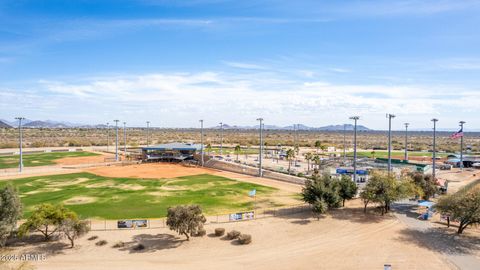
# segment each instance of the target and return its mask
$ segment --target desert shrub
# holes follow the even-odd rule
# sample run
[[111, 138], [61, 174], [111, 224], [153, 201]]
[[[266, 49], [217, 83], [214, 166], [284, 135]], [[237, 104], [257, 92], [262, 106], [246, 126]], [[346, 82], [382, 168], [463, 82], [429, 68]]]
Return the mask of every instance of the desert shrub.
[[97, 242], [94, 244], [98, 246], [103, 246], [107, 244], [108, 242], [105, 240], [101, 240]]
[[241, 233], [239, 231], [233, 230], [227, 233], [227, 239], [231, 240], [235, 239], [239, 236], [240, 236]]
[[215, 231], [215, 236], [223, 236], [225, 232], [225, 228], [216, 228]]
[[238, 236], [238, 239], [239, 243], [243, 245], [251, 243], [252, 239], [251, 235], [247, 234], [242, 234]]
[[67, 218], [63, 221], [60, 223], [59, 228], [58, 230], [70, 241], [72, 249], [74, 246], [75, 240], [80, 237], [81, 237], [86, 234], [90, 231], [90, 227], [89, 227], [87, 222], [85, 221], [79, 220], [76, 216], [72, 216], [74, 217]]
[[133, 250], [139, 251], [140, 250], [144, 250], [145, 248], [146, 247], [142, 244], [139, 244], [135, 246], [134, 245]]
[[203, 225], [206, 221], [205, 217], [202, 213], [200, 206], [196, 205], [181, 205], [174, 207], [169, 207], [167, 210], [167, 220], [166, 224], [169, 226], [170, 230], [173, 230], [180, 234], [186, 235], [188, 241], [189, 239], [189, 235], [196, 235], [199, 230], [203, 229]]
[[14, 229], [18, 221], [22, 215], [22, 205], [19, 197], [17, 189], [8, 183], [4, 188], [0, 190], [0, 247], [4, 246], [7, 239]]
[[125, 246], [125, 243], [121, 241], [120, 241], [116, 243], [111, 247], [116, 248], [121, 248]]
[[203, 227], [202, 229], [199, 229], [196, 235], [197, 236], [201, 237], [206, 235], [206, 231]]
[[88, 240], [90, 241], [98, 239], [98, 236], [92, 236], [87, 239]]

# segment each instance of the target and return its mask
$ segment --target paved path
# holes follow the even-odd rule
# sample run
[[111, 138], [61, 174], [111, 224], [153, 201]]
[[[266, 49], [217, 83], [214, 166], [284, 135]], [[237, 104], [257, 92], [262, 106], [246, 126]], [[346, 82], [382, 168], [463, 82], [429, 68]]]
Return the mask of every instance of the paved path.
[[403, 201], [393, 205], [397, 218], [408, 226], [408, 231], [407, 233], [412, 240], [418, 242], [418, 244], [439, 252], [444, 255], [447, 260], [453, 264], [459, 269], [466, 270], [476, 270], [480, 269], [480, 259], [475, 254], [480, 248], [480, 239], [475, 239], [448, 233], [443, 230], [434, 227], [431, 223], [417, 219], [418, 215], [411, 208], [417, 204], [415, 202]]

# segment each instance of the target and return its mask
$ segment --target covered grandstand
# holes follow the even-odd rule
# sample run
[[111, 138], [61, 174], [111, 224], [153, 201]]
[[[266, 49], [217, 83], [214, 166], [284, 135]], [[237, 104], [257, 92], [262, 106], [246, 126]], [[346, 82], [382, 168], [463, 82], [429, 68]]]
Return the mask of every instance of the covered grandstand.
[[201, 144], [181, 143], [170, 143], [166, 144], [163, 144], [152, 146], [142, 148], [142, 160], [145, 162], [157, 162], [155, 161], [178, 162], [193, 159], [196, 152], [201, 150]]

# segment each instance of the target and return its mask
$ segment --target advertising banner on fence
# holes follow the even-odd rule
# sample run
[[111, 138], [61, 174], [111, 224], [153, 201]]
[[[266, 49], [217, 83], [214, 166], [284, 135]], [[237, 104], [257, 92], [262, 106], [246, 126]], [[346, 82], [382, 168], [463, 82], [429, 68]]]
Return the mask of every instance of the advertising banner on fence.
[[230, 214], [229, 216], [229, 220], [232, 221], [250, 220], [254, 219], [254, 211], [249, 211], [251, 212], [245, 212]]
[[118, 221], [117, 222], [117, 228], [146, 228], [148, 225], [148, 221], [146, 220], [120, 220]]

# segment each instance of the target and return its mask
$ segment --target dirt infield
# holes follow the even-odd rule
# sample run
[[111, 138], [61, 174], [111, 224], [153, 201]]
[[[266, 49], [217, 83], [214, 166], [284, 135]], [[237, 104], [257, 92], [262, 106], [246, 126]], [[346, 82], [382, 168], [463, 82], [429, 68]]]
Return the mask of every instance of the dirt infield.
[[109, 177], [117, 177], [140, 178], [173, 178], [177, 177], [194, 175], [203, 174], [211, 174], [216, 171], [209, 169], [205, 168], [191, 167], [183, 166], [178, 164], [158, 163], [151, 163], [149, 164], [144, 164], [125, 166], [113, 166], [101, 167], [86, 169], [86, 171], [102, 176]]
[[72, 165], [89, 164], [104, 163], [106, 158], [110, 158], [110, 159], [114, 158], [114, 155], [110, 154], [102, 153], [97, 153], [101, 155], [94, 156], [78, 157], [68, 157], [55, 160], [55, 163], [59, 165]]
[[[439, 253], [412, 240], [405, 225], [392, 216], [367, 215], [347, 209], [334, 211], [320, 220], [313, 219], [307, 214], [262, 219], [253, 221], [206, 226], [208, 236], [201, 238], [193, 238], [189, 241], [167, 229], [163, 229], [92, 232], [78, 241], [77, 247], [70, 249], [66, 248], [67, 244], [43, 243], [17, 250], [26, 253], [42, 250], [47, 253], [46, 260], [32, 263], [38, 269], [170, 269], [328, 269], [383, 269], [384, 264], [391, 264], [393, 269], [454, 269], [451, 265], [442, 259]], [[250, 245], [244, 246], [238, 245], [236, 241], [227, 240], [210, 235], [216, 227], [224, 227], [228, 231], [234, 229], [252, 235], [253, 241]], [[146, 246], [144, 250], [136, 251], [132, 248], [140, 243]], [[96, 246], [95, 241], [106, 240], [108, 244], [101, 247]], [[119, 248], [111, 247], [120, 240], [126, 244]], [[94, 241], [86, 240], [93, 235], [98, 235], [98, 239]]]

